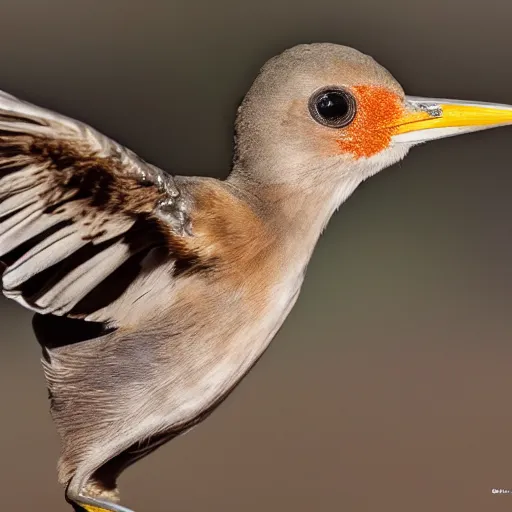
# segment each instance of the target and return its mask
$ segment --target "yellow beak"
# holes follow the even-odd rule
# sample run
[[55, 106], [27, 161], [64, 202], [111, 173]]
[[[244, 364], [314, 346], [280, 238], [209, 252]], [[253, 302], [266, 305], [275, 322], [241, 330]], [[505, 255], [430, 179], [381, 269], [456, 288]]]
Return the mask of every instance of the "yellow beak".
[[406, 96], [406, 113], [395, 127], [395, 134], [393, 138], [395, 142], [415, 144], [435, 139], [512, 124], [512, 106], [499, 104], [414, 97]]

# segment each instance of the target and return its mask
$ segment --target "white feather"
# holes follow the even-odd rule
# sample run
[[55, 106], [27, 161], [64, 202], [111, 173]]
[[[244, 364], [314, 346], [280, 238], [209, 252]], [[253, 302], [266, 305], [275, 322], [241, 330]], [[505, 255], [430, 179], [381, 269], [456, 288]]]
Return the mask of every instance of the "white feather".
[[70, 272], [41, 297], [36, 301], [36, 305], [45, 313], [56, 311], [60, 314], [67, 312], [74, 306], [109, 275], [130, 257], [130, 251], [128, 245], [118, 242], [92, 257]]
[[75, 225], [70, 225], [56, 232], [45, 239], [28, 251], [5, 271], [2, 280], [4, 288], [11, 289], [18, 286], [40, 272], [63, 260], [85, 245], [88, 241], [84, 239], [78, 231]]

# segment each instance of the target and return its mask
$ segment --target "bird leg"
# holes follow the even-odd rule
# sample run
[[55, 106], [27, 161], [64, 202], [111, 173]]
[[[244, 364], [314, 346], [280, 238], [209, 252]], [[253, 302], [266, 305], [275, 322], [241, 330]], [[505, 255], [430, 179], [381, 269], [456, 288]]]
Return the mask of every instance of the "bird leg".
[[74, 497], [66, 494], [66, 499], [73, 507], [76, 512], [135, 512], [112, 501], [101, 498], [81, 495]]
[[119, 491], [115, 485], [111, 488], [107, 488], [99, 481], [95, 481], [93, 477], [86, 484], [81, 492], [77, 494], [71, 490], [69, 485], [66, 491], [66, 499], [74, 508], [75, 512], [133, 512], [133, 511], [119, 504]]

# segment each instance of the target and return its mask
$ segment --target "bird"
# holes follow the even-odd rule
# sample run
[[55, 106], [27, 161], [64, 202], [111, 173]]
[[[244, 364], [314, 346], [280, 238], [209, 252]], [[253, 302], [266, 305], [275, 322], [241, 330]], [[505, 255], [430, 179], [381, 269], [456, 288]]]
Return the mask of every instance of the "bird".
[[3, 295], [33, 312], [33, 329], [42, 351], [41, 359], [48, 390], [51, 414], [62, 443], [57, 475], [74, 510], [92, 512], [131, 512], [121, 504], [117, 479], [126, 468], [207, 418], [258, 362], [297, 300], [316, 243], [334, 212], [368, 178], [403, 159], [412, 147], [427, 141], [512, 124], [512, 105], [409, 96], [387, 69], [356, 49], [332, 43], [309, 43], [291, 47], [264, 63], [236, 113], [233, 160], [225, 179], [181, 175], [163, 170], [86, 124], [0, 92], [0, 253]]

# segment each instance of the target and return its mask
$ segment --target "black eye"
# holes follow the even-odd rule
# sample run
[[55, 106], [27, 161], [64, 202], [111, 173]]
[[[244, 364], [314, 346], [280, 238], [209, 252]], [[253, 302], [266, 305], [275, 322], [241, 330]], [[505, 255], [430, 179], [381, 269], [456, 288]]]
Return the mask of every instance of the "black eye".
[[348, 125], [354, 119], [356, 112], [356, 102], [353, 96], [344, 89], [334, 88], [328, 88], [315, 92], [310, 99], [309, 104], [309, 109], [312, 116], [317, 122], [323, 125], [334, 128], [341, 128]]

